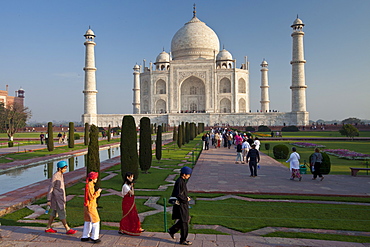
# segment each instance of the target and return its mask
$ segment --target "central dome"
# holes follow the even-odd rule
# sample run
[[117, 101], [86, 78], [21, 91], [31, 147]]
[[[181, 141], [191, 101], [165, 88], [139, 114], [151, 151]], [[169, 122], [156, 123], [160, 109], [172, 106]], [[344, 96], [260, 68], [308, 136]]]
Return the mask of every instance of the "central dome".
[[214, 59], [216, 54], [218, 54], [219, 50], [219, 40], [215, 32], [204, 23], [195, 16], [181, 28], [177, 31], [172, 40], [171, 44], [171, 48], [172, 56], [173, 60], [192, 59], [204, 58], [207, 59]]

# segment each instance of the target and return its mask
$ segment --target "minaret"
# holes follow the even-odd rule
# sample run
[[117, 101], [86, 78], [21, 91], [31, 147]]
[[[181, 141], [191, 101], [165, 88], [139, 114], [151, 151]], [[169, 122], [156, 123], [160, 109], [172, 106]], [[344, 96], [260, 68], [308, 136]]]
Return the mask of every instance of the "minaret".
[[261, 86], [260, 85], [261, 91], [261, 102], [260, 100], [261, 106], [261, 112], [266, 113], [264, 112], [269, 112], [269, 94], [268, 87], [269, 89], [268, 80], [268, 64], [265, 59], [264, 59], [261, 64]]
[[[291, 35], [293, 39], [292, 52], [292, 61], [290, 62], [292, 66], [292, 84], [290, 88], [292, 91], [292, 113], [302, 112], [306, 112], [306, 96], [305, 92], [307, 87], [305, 84], [305, 65], [306, 61], [304, 59], [304, 50], [303, 39], [304, 33], [302, 30], [304, 25], [302, 21], [298, 17], [291, 26], [294, 29]], [[297, 124], [302, 124], [297, 119]], [[307, 117], [308, 119], [308, 112]]]
[[84, 35], [86, 40], [85, 39], [84, 45], [86, 46], [85, 61], [85, 66], [83, 69], [85, 72], [85, 79], [84, 92], [83, 90], [84, 96], [84, 113], [82, 119], [84, 124], [85, 123], [93, 124], [97, 125], [97, 106], [96, 95], [98, 92], [96, 89], [96, 78], [95, 73], [96, 75], [95, 59], [94, 48], [96, 44], [94, 41], [95, 36], [93, 31], [89, 28]]
[[134, 74], [134, 79], [133, 98], [133, 104], [132, 102], [133, 108], [133, 114], [140, 114], [140, 69], [139, 65], [136, 64], [133, 69], [134, 71], [133, 76]]

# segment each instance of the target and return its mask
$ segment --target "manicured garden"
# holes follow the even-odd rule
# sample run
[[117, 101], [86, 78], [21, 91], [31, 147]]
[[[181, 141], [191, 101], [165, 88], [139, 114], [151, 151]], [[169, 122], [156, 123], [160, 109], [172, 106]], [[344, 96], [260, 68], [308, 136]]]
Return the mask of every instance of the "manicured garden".
[[[201, 198], [222, 196], [222, 194], [191, 193], [190, 196], [195, 199], [195, 203], [190, 210], [191, 219], [190, 226], [190, 233], [222, 233], [208, 229], [199, 230], [192, 227], [194, 225], [219, 225], [242, 232], [246, 232], [270, 226], [277, 227], [323, 229], [370, 232], [370, 207], [366, 205], [356, 205], [277, 202], [250, 202], [231, 198], [226, 200], [216, 201], [207, 201], [197, 200]], [[174, 169], [179, 169], [178, 164], [192, 161], [191, 152], [195, 149], [199, 150], [200, 144], [200, 136], [179, 149], [172, 143], [164, 146], [162, 158], [159, 163], [153, 156], [152, 166], [148, 174], [140, 173], [135, 187], [135, 196], [140, 197], [159, 197], [158, 204], [163, 205], [172, 192], [172, 187], [162, 190], [158, 190], [158, 186], [170, 183], [163, 181], [170, 175], [179, 173]], [[67, 203], [68, 222], [72, 226], [78, 226], [83, 224], [83, 217], [82, 213], [84, 183], [81, 182], [67, 189], [67, 195], [78, 195]], [[98, 204], [103, 208], [99, 210], [102, 222], [119, 222], [122, 216], [121, 205], [121, 198], [116, 195], [102, 196]], [[264, 199], [308, 200], [370, 203], [370, 198], [342, 197], [298, 196], [256, 195], [241, 195], [245, 197]], [[284, 237], [302, 237], [355, 242], [369, 242], [370, 238], [366, 237], [346, 236], [341, 236], [329, 234], [310, 234], [300, 233], [276, 232], [267, 236]], [[329, 149], [347, 149], [370, 155], [369, 142], [365, 141], [314, 141], [315, 144], [323, 145]], [[330, 155], [332, 165], [331, 174], [344, 174], [349, 175], [349, 167], [361, 165], [364, 161], [341, 159], [337, 157]], [[145, 217], [142, 227], [149, 231], [164, 231], [163, 212]], [[108, 189], [121, 191], [122, 181], [119, 164], [107, 170], [118, 175], [101, 183], [106, 195]], [[4, 225], [28, 224], [45, 225], [37, 223], [19, 223], [15, 221], [23, 218], [32, 212], [28, 209], [23, 209], [0, 218], [0, 222]], [[292, 148], [291, 142], [270, 141], [266, 142], [261, 138], [261, 151], [272, 156], [272, 147], [277, 144], [284, 144]], [[136, 202], [139, 213], [150, 211], [154, 209], [144, 205], [145, 199], [136, 198]], [[302, 156], [301, 160], [308, 160], [309, 155], [313, 152], [313, 148], [298, 147], [298, 153]], [[167, 224], [172, 225], [171, 215], [167, 212]], [[118, 228], [102, 224], [102, 229], [118, 229]], [[271, 143], [270, 150], [265, 150], [265, 143]], [[45, 198], [34, 203], [39, 204], [45, 203]], [[43, 215], [38, 219], [47, 219], [48, 215]], [[286, 165], [285, 160], [278, 160]], [[140, 191], [142, 189], [151, 191]]]

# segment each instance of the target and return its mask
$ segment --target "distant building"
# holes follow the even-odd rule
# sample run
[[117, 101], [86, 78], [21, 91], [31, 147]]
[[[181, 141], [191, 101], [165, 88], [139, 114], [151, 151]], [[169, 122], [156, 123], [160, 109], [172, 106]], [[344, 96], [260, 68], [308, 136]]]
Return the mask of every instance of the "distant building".
[[24, 101], [25, 95], [24, 96], [25, 91], [21, 88], [19, 90], [15, 91], [15, 96], [9, 96], [8, 93], [8, 85], [6, 85], [6, 90], [0, 90], [0, 103], [4, 104], [4, 107], [6, 107], [15, 103], [20, 104], [23, 106], [24, 105]]
[[[264, 59], [261, 64], [261, 97], [259, 110], [252, 112], [250, 106], [249, 63], [247, 58], [238, 66], [229, 51], [220, 48], [220, 44], [217, 34], [203, 22], [197, 18], [194, 7], [193, 18], [177, 31], [171, 41], [171, 52], [167, 53], [163, 50], [157, 57], [155, 63], [141, 66], [136, 64], [133, 69], [134, 80], [133, 95], [133, 115], [137, 125], [142, 117], [149, 117], [152, 123], [176, 125], [182, 122], [201, 122], [208, 125], [257, 126], [261, 125], [272, 126], [293, 125], [300, 126], [309, 124], [309, 114], [306, 110], [306, 104], [305, 65], [303, 39], [303, 22], [297, 17], [292, 26], [293, 31], [291, 35], [293, 40], [292, 55], [292, 79], [290, 88], [292, 97], [291, 104], [291, 112], [278, 112], [270, 109], [268, 74], [268, 64]], [[123, 114], [97, 114], [95, 67], [94, 47], [96, 46], [94, 33], [90, 28], [85, 34], [86, 57], [85, 62], [84, 113], [81, 118], [84, 123], [95, 124], [102, 127], [121, 125]]]

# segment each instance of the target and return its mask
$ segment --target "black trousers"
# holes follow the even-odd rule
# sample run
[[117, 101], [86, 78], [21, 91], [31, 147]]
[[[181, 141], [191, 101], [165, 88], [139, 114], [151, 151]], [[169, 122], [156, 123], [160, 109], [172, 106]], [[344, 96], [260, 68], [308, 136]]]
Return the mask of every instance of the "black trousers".
[[315, 162], [314, 167], [313, 178], [317, 178], [317, 176], [322, 177], [323, 177], [321, 173], [321, 162]]
[[169, 232], [172, 234], [178, 232], [180, 230], [181, 230], [180, 235], [180, 242], [182, 242], [186, 241], [188, 234], [188, 222], [183, 222], [180, 218], [170, 229], [169, 227]]
[[250, 161], [249, 163], [250, 173], [251, 171], [251, 176], [257, 176], [257, 162]]

